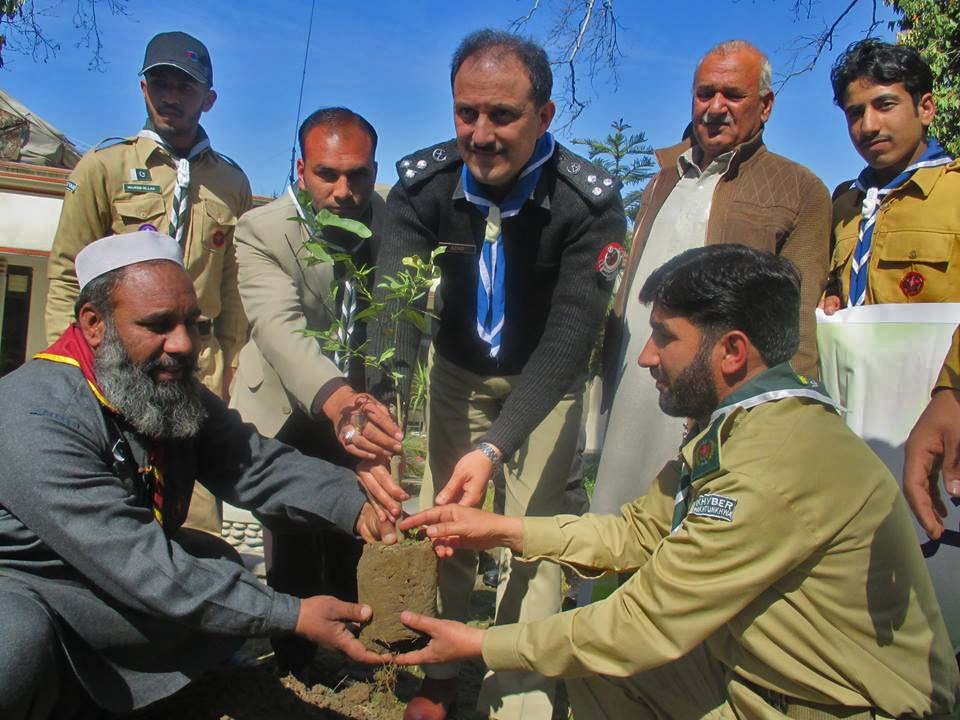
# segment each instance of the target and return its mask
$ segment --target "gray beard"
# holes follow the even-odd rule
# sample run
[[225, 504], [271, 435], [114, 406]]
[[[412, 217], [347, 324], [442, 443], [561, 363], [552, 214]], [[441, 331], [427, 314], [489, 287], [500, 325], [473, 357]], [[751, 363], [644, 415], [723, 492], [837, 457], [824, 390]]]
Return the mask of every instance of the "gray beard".
[[158, 382], [151, 377], [150, 372], [164, 363], [155, 360], [138, 366], [128, 356], [118, 336], [112, 319], [107, 319], [103, 341], [95, 354], [94, 365], [97, 381], [105, 397], [138, 433], [153, 439], [184, 439], [196, 436], [208, 416], [201, 400], [201, 384], [193, 374], [194, 367], [190, 367], [182, 380]]

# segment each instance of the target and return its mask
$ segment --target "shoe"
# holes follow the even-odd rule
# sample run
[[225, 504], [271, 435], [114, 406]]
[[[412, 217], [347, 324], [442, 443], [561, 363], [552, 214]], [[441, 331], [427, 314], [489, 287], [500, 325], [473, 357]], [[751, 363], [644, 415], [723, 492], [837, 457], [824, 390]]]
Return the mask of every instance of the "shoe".
[[456, 702], [457, 688], [458, 682], [456, 678], [440, 679], [424, 678], [417, 693], [408, 704], [403, 715], [403, 720], [445, 720]]
[[499, 567], [494, 567], [482, 573], [482, 580], [484, 585], [493, 589], [497, 589], [499, 582]]

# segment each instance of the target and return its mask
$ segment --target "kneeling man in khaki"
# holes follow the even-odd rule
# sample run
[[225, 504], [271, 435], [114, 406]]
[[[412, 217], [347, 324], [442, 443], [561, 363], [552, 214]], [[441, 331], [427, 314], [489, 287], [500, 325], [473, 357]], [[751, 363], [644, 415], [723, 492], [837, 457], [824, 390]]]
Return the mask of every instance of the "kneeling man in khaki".
[[640, 291], [641, 302], [652, 303], [652, 335], [638, 358], [655, 380], [664, 413], [697, 419], [677, 459], [663, 468], [647, 495], [622, 507], [620, 516], [504, 517], [461, 506], [439, 506], [403, 521], [401, 528], [426, 525], [441, 558], [457, 547], [509, 547], [520, 560], [552, 560], [592, 577], [607, 571], [635, 573], [605, 601], [537, 621], [479, 629], [405, 613], [404, 622], [433, 636], [427, 648], [398, 657], [401, 664], [432, 663], [480, 655], [492, 670], [522, 669], [565, 679], [576, 720], [599, 718], [760, 718], [951, 718], [960, 696], [960, 676], [905, 503], [894, 478], [869, 448], [844, 425], [833, 402], [817, 384], [795, 373], [787, 363], [798, 347], [799, 276], [788, 260], [741, 246], [713, 245], [684, 252], [654, 271]]

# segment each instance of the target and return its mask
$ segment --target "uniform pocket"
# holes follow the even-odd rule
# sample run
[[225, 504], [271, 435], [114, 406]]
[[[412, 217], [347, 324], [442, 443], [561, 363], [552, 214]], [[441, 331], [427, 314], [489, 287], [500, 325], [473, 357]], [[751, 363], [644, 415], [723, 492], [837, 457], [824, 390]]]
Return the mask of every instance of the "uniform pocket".
[[873, 251], [877, 257], [876, 271], [872, 274], [874, 302], [948, 302], [957, 300], [958, 278], [954, 277], [960, 270], [954, 258], [959, 236], [955, 233], [907, 231], [886, 233], [875, 238]]
[[203, 236], [201, 240], [204, 249], [211, 252], [222, 253], [226, 244], [232, 239], [233, 233], [237, 220], [232, 210], [218, 201], [205, 198], [202, 202], [203, 222]]
[[115, 200], [113, 204], [115, 215], [113, 230], [118, 233], [134, 231], [144, 224], [153, 225], [159, 232], [166, 232], [167, 228], [164, 219], [167, 215], [163, 197], [157, 194], [147, 194], [120, 200]]

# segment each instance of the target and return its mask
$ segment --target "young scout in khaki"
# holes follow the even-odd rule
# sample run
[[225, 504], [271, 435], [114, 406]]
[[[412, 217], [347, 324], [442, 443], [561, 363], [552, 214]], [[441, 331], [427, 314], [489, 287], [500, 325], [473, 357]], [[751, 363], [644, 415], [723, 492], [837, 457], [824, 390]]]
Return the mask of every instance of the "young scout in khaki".
[[[50, 287], [46, 309], [46, 331], [51, 343], [73, 322], [73, 307], [78, 291], [73, 262], [79, 249], [104, 236], [134, 232], [146, 224], [166, 233], [171, 227], [171, 209], [178, 189], [178, 153], [171, 153], [163, 125], [171, 115], [183, 125], [190, 125], [185, 99], [179, 106], [166, 94], [158, 101], [147, 98], [148, 131], [88, 151], [71, 174], [48, 265]], [[189, 181], [181, 241], [186, 269], [194, 283], [203, 316], [200, 323], [202, 348], [199, 362], [202, 383], [219, 395], [225, 396], [225, 368], [236, 368], [238, 354], [246, 339], [247, 327], [237, 287], [237, 266], [232, 234], [239, 216], [252, 206], [251, 190], [244, 172], [228, 159], [212, 150], [199, 121], [199, 111], [192, 123], [193, 133], [187, 142], [193, 148], [204, 145], [189, 162]], [[166, 33], [156, 36], [148, 47], [142, 72], [145, 96], [154, 74], [171, 72], [190, 79], [185, 73], [195, 72], [203, 78], [193, 84], [210, 86], [213, 78], [206, 49], [200, 42], [181, 33]], [[182, 51], [172, 59], [174, 46]], [[199, 58], [190, 61], [188, 52]]]
[[[437, 507], [400, 525], [431, 524], [430, 537], [454, 535], [470, 547], [504, 544], [526, 560], [545, 559], [567, 565], [586, 575], [635, 571], [632, 577], [606, 600], [543, 620], [480, 630], [406, 614], [404, 621], [434, 636], [426, 650], [398, 659], [402, 663], [480, 654], [491, 669], [523, 669], [565, 678], [576, 720], [599, 718], [754, 718], [926, 718], [951, 716], [960, 698], [960, 676], [905, 503], [893, 477], [870, 449], [845, 426], [834, 405], [816, 383], [794, 373], [786, 362], [798, 344], [799, 277], [788, 261], [740, 246], [718, 245], [687, 251], [653, 273], [639, 294], [652, 308], [653, 334], [638, 359], [656, 380], [663, 412], [697, 418], [699, 428], [658, 476], [649, 494], [622, 508], [620, 517], [595, 515], [494, 520], [478, 510]], [[781, 298], [781, 306], [759, 311], [772, 296]]]
[[[149, 120], [144, 129], [134, 136], [96, 147], [84, 156], [70, 176], [48, 264], [49, 287], [45, 315], [47, 341], [53, 343], [74, 320], [74, 304], [79, 292], [73, 263], [78, 252], [92, 242], [107, 235], [131, 233], [146, 226], [174, 236], [183, 248], [185, 268], [194, 284], [202, 314], [200, 321], [201, 351], [197, 368], [203, 385], [226, 400], [238, 356], [247, 335], [247, 325], [239, 295], [233, 233], [239, 216], [252, 206], [251, 190], [245, 174], [234, 162], [214, 151], [199, 121], [201, 113], [210, 109], [216, 98], [209, 55], [204, 45], [187, 34], [175, 32], [156, 35], [146, 47], [141, 84]], [[220, 511], [212, 496], [198, 484], [190, 510], [189, 525], [220, 534]]]
[[[851, 141], [868, 165], [855, 181], [842, 183], [834, 192], [832, 274], [842, 282], [842, 300], [849, 304], [959, 302], [960, 298], [960, 161], [953, 159], [927, 131], [935, 116], [931, 69], [913, 48], [870, 39], [851, 45], [835, 62], [831, 75], [835, 103], [843, 109]], [[933, 511], [930, 476], [937, 458], [950, 475], [954, 468], [955, 429], [960, 425], [960, 331], [956, 332], [927, 409], [906, 446], [904, 491], [922, 526], [933, 537], [938, 538], [944, 527]], [[948, 484], [948, 492], [960, 495], [960, 486]], [[942, 463], [946, 447], [949, 462]]]

